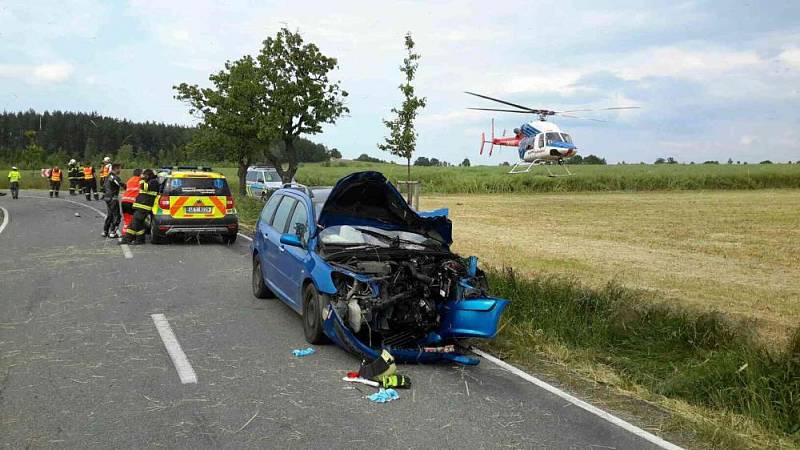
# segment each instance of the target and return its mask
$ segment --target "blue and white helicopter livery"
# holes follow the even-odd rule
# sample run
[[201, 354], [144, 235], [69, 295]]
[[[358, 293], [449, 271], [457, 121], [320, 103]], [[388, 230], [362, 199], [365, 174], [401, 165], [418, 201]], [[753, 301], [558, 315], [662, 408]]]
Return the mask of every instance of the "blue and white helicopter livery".
[[[577, 155], [577, 149], [570, 135], [564, 132], [555, 124], [546, 120], [548, 116], [560, 115], [564, 117], [605, 122], [604, 120], [574, 116], [568, 113], [610, 110], [639, 109], [636, 107], [616, 107], [593, 109], [581, 109], [561, 111], [557, 111], [542, 109], [535, 109], [479, 94], [471, 92], [464, 92], [471, 95], [501, 103], [519, 109], [467, 108], [473, 110], [506, 112], [538, 115], [539, 120], [522, 124], [519, 128], [514, 128], [514, 136], [495, 138], [494, 133], [494, 120], [492, 120], [491, 139], [487, 140], [482, 132], [480, 154], [483, 154], [484, 144], [490, 144], [489, 155], [491, 156], [494, 145], [517, 147], [520, 161], [516, 163], [508, 173], [513, 174], [530, 172], [535, 165], [543, 165], [550, 177], [573, 175], [565, 165], [565, 159]], [[552, 163], [564, 166], [565, 174], [553, 174], [549, 167]]]

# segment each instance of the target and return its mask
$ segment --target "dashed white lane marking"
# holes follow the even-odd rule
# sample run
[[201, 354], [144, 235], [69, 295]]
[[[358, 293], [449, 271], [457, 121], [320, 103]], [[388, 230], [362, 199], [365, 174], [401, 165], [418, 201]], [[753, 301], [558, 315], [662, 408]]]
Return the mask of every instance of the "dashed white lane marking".
[[183, 351], [166, 318], [163, 314], [151, 314], [152, 319], [177, 372], [181, 382], [184, 384], [197, 383], [197, 377], [188, 359]]
[[483, 358], [533, 384], [609, 422], [622, 428], [651, 443], [656, 445], [661, 448], [671, 450], [683, 450], [682, 448], [644, 430], [630, 423], [577, 398], [535, 377], [520, 369], [474, 347], [472, 351]]
[[[107, 215], [98, 209], [90, 205], [83, 203], [78, 202], [63, 198], [57, 198], [60, 200], [80, 206], [88, 208], [94, 211], [100, 215], [105, 219]], [[127, 244], [120, 245], [122, 250], [123, 254], [126, 259], [133, 259], [133, 254]], [[25, 195], [21, 197], [33, 198], [46, 199], [52, 199], [49, 197], [33, 196]], [[0, 232], [2, 232], [2, 227], [0, 227]]]
[[0, 233], [2, 233], [7, 226], [9, 222], [10, 218], [10, 215], [7, 209], [1, 206], [0, 205], [0, 210], [2, 210], [3, 214], [3, 221], [1, 225], [0, 223]]
[[126, 259], [130, 259], [134, 257], [128, 245], [126, 244], [120, 244], [120, 248], [122, 249], [124, 256]]

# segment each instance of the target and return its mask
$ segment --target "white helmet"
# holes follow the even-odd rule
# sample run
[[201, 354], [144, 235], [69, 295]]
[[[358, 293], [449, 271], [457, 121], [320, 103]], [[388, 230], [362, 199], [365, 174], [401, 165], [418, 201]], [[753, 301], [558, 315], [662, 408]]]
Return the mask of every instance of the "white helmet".
[[104, 157], [103, 162], [105, 163], [109, 163], [111, 162], [111, 158], [107, 156], [108, 157]]
[[75, 159], [70, 159], [69, 163], [67, 164], [70, 165], [75, 165], [77, 163]]

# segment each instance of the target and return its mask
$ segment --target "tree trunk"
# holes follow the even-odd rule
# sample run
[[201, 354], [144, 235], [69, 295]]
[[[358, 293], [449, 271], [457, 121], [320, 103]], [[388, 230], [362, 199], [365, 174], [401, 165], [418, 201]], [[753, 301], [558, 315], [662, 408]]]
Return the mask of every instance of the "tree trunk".
[[284, 139], [285, 150], [286, 158], [287, 156], [288, 168], [281, 175], [283, 184], [287, 184], [291, 183], [294, 178], [298, 168], [296, 150], [294, 146], [294, 136], [288, 139]]
[[408, 157], [407, 160], [407, 181], [408, 197], [407, 204], [412, 205], [413, 198], [412, 196], [411, 175], [410, 176], [411, 168], [411, 164], [410, 157]]
[[239, 187], [239, 193], [242, 197], [246, 195], [246, 179], [247, 169], [249, 165], [248, 158], [240, 158], [238, 167]]

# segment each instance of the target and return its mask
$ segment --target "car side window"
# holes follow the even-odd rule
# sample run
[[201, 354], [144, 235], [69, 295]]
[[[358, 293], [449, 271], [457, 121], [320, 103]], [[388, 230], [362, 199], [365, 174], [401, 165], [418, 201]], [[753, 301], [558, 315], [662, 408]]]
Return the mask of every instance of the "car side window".
[[279, 195], [273, 195], [269, 200], [263, 209], [261, 215], [261, 221], [266, 224], [270, 224], [280, 201], [283, 196]]
[[257, 178], [257, 173], [252, 171], [246, 173], [246, 181], [249, 182], [255, 182]]
[[[304, 203], [299, 202], [293, 213], [287, 233], [298, 234], [301, 238], [302, 242], [307, 242], [309, 232], [308, 217], [306, 208]], [[297, 232], [302, 230], [302, 234]]]
[[272, 226], [280, 233], [285, 233], [288, 220], [293, 208], [297, 202], [297, 200], [288, 196], [284, 196], [278, 207], [272, 222]]

